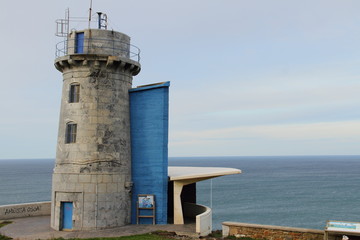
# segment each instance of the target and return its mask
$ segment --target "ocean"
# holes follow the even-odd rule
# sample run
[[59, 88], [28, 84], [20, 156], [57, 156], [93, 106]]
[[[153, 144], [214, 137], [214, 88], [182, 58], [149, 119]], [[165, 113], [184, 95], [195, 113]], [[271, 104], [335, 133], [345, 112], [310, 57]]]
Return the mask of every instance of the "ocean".
[[[324, 229], [327, 220], [351, 221], [360, 222], [360, 206], [359, 202], [360, 196], [360, 156], [282, 156], [278, 157], [174, 157], [169, 159], [169, 166], [189, 166], [228, 167], [242, 169], [242, 174], [219, 177], [197, 183], [197, 203], [213, 207], [213, 229], [221, 229], [221, 222], [230, 221], [307, 228], [318, 229]], [[52, 170], [54, 166], [54, 159], [24, 159], [22, 160], [0, 160], [0, 205], [50, 200]]]

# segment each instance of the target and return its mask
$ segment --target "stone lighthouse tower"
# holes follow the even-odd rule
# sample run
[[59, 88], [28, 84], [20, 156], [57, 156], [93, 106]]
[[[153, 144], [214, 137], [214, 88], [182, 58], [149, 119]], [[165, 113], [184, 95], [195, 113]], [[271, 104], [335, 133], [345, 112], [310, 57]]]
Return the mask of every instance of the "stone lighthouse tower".
[[129, 90], [132, 85], [132, 78], [140, 72], [139, 51], [130, 44], [130, 37], [122, 33], [103, 29], [99, 22], [99, 29], [88, 29], [81, 31], [73, 31], [67, 35], [63, 48], [58, 48], [59, 54], [55, 60], [55, 67], [63, 74], [63, 83], [55, 168], [53, 173], [52, 192], [51, 227], [57, 230], [68, 229], [79, 230], [103, 228], [120, 226], [130, 223], [131, 195], [132, 186], [131, 177], [131, 149], [130, 135]]

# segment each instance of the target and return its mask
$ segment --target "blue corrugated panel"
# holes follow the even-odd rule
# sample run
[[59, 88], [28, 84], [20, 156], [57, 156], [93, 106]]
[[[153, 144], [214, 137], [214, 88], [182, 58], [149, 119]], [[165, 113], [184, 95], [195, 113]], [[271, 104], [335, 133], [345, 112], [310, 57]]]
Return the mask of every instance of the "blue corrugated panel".
[[[132, 223], [136, 225], [136, 203], [138, 194], [154, 194], [156, 206], [156, 224], [167, 224], [167, 210], [168, 170], [168, 134], [169, 102], [169, 90], [170, 82], [137, 88], [129, 90], [130, 98], [131, 139], [132, 157], [132, 179], [134, 183], [132, 194]], [[152, 224], [152, 219], [142, 218], [140, 223]]]

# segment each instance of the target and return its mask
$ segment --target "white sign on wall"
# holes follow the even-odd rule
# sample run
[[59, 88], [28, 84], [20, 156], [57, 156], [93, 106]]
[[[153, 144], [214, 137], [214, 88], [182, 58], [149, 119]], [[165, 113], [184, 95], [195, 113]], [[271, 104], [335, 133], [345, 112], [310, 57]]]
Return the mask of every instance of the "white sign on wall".
[[356, 222], [351, 222], [333, 221], [328, 221], [326, 226], [325, 230], [331, 232], [343, 232], [356, 233], [360, 233], [360, 223]]

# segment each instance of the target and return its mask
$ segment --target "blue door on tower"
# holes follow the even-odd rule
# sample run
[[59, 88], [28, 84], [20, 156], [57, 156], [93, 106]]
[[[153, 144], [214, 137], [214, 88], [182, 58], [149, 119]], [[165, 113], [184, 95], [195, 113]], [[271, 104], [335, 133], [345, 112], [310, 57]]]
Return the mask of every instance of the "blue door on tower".
[[73, 206], [73, 202], [63, 202], [61, 203], [62, 213], [62, 229], [72, 229], [73, 226], [72, 225]]
[[75, 53], [83, 53], [84, 47], [84, 32], [78, 32], [80, 33], [76, 33], [75, 44]]

